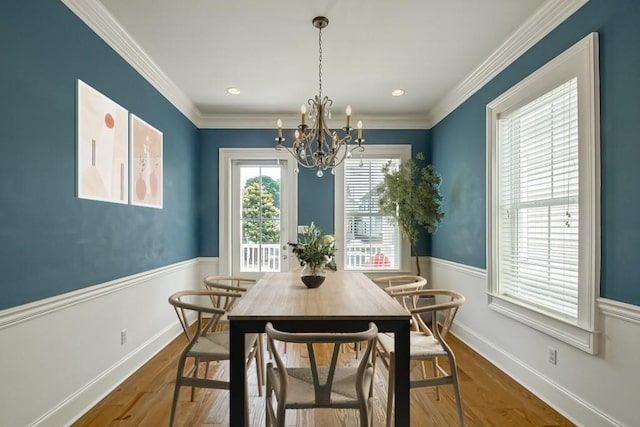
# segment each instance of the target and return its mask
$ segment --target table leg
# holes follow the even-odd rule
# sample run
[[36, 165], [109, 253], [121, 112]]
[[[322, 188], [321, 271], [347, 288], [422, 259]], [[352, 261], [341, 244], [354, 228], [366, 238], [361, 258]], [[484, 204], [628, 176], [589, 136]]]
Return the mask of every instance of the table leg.
[[395, 427], [409, 427], [410, 423], [410, 405], [409, 401], [410, 397], [410, 383], [409, 368], [410, 354], [409, 350], [410, 344], [409, 338], [410, 328], [410, 322], [402, 322], [402, 327], [395, 332]]
[[244, 332], [235, 321], [230, 320], [229, 330], [230, 336], [230, 401], [229, 408], [230, 426], [235, 427], [243, 427], [248, 420], [245, 420], [245, 382], [246, 375], [245, 372], [246, 367], [244, 358], [245, 350], [245, 345]]

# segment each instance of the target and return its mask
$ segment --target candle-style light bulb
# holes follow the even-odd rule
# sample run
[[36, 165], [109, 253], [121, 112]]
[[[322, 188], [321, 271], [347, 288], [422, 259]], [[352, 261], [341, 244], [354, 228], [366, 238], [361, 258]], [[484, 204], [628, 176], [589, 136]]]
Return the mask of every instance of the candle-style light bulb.
[[352, 110], [350, 105], [347, 105], [346, 110], [346, 127], [349, 128], [350, 124], [350, 122]]
[[277, 119], [277, 132], [278, 138], [282, 138], [282, 121], [279, 119]]
[[307, 110], [306, 111], [306, 106], [303, 104], [300, 109], [301, 115], [301, 124], [304, 125], [305, 123], [305, 118]]
[[359, 120], [357, 124], [357, 130], [358, 130], [357, 134], [358, 139], [362, 139], [362, 134], [363, 124], [361, 120]]

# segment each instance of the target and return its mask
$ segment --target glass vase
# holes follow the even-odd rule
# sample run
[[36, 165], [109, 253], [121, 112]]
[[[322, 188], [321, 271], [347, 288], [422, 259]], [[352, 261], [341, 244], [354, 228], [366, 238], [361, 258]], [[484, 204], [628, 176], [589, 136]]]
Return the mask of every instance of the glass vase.
[[324, 266], [316, 265], [313, 266], [308, 264], [303, 267], [300, 273], [301, 279], [304, 284], [309, 288], [316, 288], [320, 286], [324, 281], [326, 277], [326, 271], [324, 270]]

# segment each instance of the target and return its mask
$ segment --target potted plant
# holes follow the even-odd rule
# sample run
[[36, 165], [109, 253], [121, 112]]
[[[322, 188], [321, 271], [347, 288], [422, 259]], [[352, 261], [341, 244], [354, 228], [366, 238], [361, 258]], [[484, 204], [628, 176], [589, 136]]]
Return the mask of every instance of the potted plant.
[[287, 242], [303, 268], [301, 272], [301, 278], [307, 287], [319, 287], [323, 282], [326, 275], [324, 268], [328, 268], [332, 270], [336, 270], [335, 257], [335, 239], [329, 235], [325, 235], [323, 231], [312, 222], [301, 236], [298, 242]]
[[[384, 180], [376, 189], [379, 199], [379, 206], [382, 213], [392, 218], [399, 228], [403, 236], [408, 239], [415, 258], [417, 274], [421, 275], [417, 245], [420, 227], [424, 227], [428, 233], [434, 233], [439, 222], [445, 217], [441, 208], [442, 196], [439, 189], [441, 178], [430, 163], [420, 168], [412, 159], [401, 163], [397, 171], [390, 162], [383, 168]], [[424, 161], [424, 153], [417, 153], [416, 160]]]

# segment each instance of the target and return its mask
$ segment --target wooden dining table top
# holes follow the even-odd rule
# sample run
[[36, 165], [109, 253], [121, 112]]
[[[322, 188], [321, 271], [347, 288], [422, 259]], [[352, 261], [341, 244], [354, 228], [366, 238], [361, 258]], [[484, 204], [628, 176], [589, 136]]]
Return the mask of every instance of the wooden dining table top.
[[374, 322], [380, 331], [395, 333], [395, 426], [406, 427], [410, 426], [409, 389], [409, 347], [410, 313], [361, 272], [328, 272], [325, 282], [320, 287], [311, 289], [304, 286], [298, 272], [278, 273], [265, 273], [239, 300], [228, 314], [230, 322], [230, 378], [230, 421], [232, 426], [245, 426], [245, 392], [246, 364], [244, 358], [245, 333], [263, 332], [266, 322], [272, 322], [284, 330], [296, 332], [345, 332], [357, 330], [370, 322]]
[[289, 320], [302, 317], [307, 320], [328, 320], [332, 319], [349, 320], [394, 320], [409, 319], [411, 314], [362, 273], [356, 272], [337, 271], [328, 273], [324, 283], [318, 288], [307, 288], [302, 282], [298, 272], [275, 273], [265, 273], [236, 304], [228, 316], [230, 320]]

